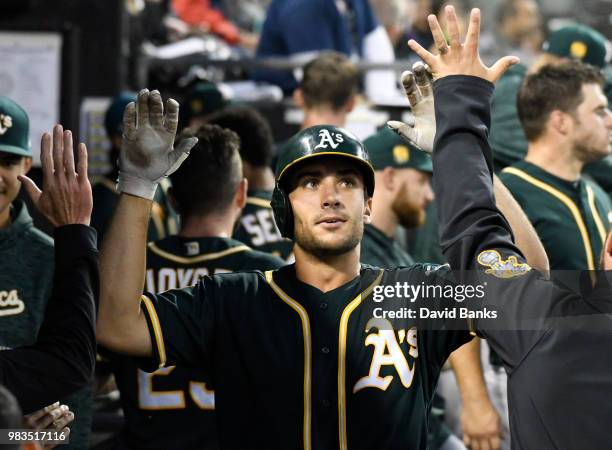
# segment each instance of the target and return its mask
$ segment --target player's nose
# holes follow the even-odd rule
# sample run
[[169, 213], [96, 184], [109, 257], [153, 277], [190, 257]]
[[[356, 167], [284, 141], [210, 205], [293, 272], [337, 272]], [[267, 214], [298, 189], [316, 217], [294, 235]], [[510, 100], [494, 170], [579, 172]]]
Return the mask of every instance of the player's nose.
[[340, 206], [341, 202], [340, 197], [340, 192], [337, 185], [336, 180], [332, 177], [325, 177], [321, 183], [321, 187], [320, 191], [321, 195], [321, 205], [323, 208], [336, 207]]

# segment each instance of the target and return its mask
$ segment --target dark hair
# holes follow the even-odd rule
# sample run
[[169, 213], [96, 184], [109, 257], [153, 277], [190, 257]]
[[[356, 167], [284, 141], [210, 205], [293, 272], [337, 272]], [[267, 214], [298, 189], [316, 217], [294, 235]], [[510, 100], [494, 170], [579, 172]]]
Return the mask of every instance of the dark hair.
[[177, 142], [188, 137], [194, 136], [198, 138], [198, 142], [180, 168], [170, 175], [173, 196], [176, 201], [178, 210], [183, 217], [197, 215], [207, 215], [211, 213], [225, 211], [233, 201], [236, 190], [242, 178], [242, 167], [238, 149], [240, 144], [238, 136], [233, 132], [214, 125], [205, 124], [195, 129], [186, 128], [177, 139]]
[[274, 142], [272, 132], [270, 126], [265, 118], [253, 108], [242, 106], [226, 108], [211, 115], [206, 123], [214, 124], [232, 131], [236, 133], [240, 139], [241, 144], [239, 151], [242, 159], [252, 165], [258, 167], [264, 167], [270, 165], [274, 149]]
[[345, 107], [350, 98], [358, 92], [359, 82], [359, 73], [356, 66], [344, 55], [337, 52], [328, 51], [322, 53], [304, 66], [303, 77], [300, 85], [303, 95], [305, 106], [311, 108], [321, 105], [329, 105], [335, 112]]
[[573, 114], [577, 107], [583, 102], [582, 86], [586, 84], [598, 84], [603, 86], [604, 79], [599, 69], [589, 65], [574, 61], [557, 65], [548, 65], [543, 67], [537, 72], [526, 77], [517, 95], [517, 106], [519, 118], [528, 141], [533, 141], [541, 136], [551, 113], [557, 109], [568, 114]]

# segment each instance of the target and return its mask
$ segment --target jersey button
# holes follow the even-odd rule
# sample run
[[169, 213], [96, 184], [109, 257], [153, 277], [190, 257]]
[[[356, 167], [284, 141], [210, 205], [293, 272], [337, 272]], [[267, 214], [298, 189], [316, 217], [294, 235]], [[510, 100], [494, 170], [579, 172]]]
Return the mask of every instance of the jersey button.
[[324, 302], [322, 302], [321, 304], [320, 302], [320, 306], [319, 304], [321, 310], [326, 310], [328, 307], [328, 303]]
[[325, 346], [321, 348], [322, 353], [327, 354], [331, 353], [330, 352], [330, 351], [329, 347]]
[[330, 400], [326, 399], [324, 399], [321, 401], [321, 405], [326, 408], [330, 407], [331, 405], [331, 404]]

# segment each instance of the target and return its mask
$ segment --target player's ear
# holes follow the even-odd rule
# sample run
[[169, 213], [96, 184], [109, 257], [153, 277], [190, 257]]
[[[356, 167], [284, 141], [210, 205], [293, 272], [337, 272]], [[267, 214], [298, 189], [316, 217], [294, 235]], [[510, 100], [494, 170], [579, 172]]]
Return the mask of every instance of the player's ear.
[[235, 197], [235, 202], [236, 206], [240, 209], [244, 208], [246, 204], [247, 198], [248, 182], [246, 178], [242, 178], [236, 190]]
[[30, 170], [32, 166], [32, 158], [30, 157], [24, 157], [23, 164], [23, 173], [24, 175], [28, 173]]
[[301, 109], [304, 108], [304, 101], [303, 92], [300, 88], [296, 88], [293, 93], [293, 100], [296, 106]]
[[364, 223], [366, 224], [370, 224], [372, 219], [371, 215], [372, 213], [372, 197], [368, 197], [365, 202], [364, 211]]
[[356, 95], [352, 95], [347, 102], [346, 106], [346, 110], [348, 114], [349, 113], [352, 112], [356, 105], [357, 99]]
[[[395, 189], [396, 181], [396, 170], [392, 167], [387, 166], [383, 169], [380, 179], [382, 186], [385, 190], [392, 191]], [[377, 184], [378, 186], [378, 179]]]
[[559, 133], [565, 136], [570, 132], [573, 125], [572, 121], [571, 116], [562, 111], [558, 110], [555, 110], [551, 112], [549, 119], [549, 124]]

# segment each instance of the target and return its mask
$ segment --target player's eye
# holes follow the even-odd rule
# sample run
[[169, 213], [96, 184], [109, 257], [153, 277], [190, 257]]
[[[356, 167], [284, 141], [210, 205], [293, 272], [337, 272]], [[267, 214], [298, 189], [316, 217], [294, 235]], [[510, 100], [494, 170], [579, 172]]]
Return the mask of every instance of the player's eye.
[[346, 188], [352, 188], [356, 186], [356, 180], [353, 176], [349, 176], [347, 177], [343, 177], [340, 181], [340, 186]]
[[303, 178], [300, 184], [303, 188], [308, 189], [313, 189], [317, 187], [318, 183], [318, 179], [311, 177], [305, 177], [307, 178]]

